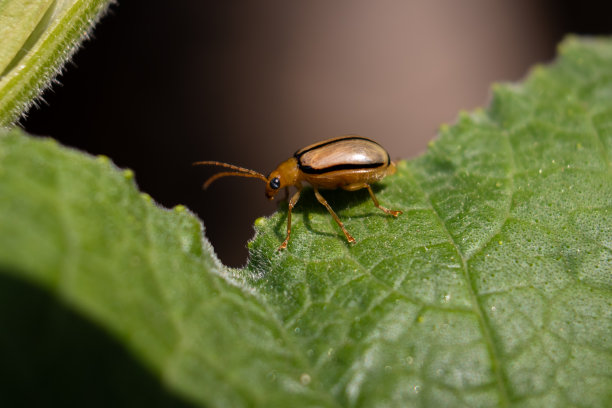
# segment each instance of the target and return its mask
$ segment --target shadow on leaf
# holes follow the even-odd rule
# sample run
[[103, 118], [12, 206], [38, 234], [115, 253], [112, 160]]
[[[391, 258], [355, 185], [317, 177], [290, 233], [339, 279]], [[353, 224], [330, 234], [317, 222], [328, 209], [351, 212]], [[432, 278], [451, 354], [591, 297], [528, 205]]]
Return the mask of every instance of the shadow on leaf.
[[[325, 207], [316, 199], [312, 188], [307, 187], [302, 190], [301, 198], [293, 211], [294, 223], [296, 215], [303, 214], [303, 222], [306, 229], [312, 233], [322, 236], [335, 237], [346, 241], [345, 236]], [[365, 218], [373, 216], [390, 217], [375, 207], [366, 189], [354, 191], [347, 191], [340, 189], [335, 190], [319, 190], [322, 196], [327, 200], [329, 204], [343, 222], [345, 222], [345, 218], [342, 214], [345, 210], [353, 206], [360, 205], [367, 201], [371, 202], [372, 210], [362, 214], [357, 215], [353, 214], [350, 218]], [[279, 218], [274, 228], [275, 235], [281, 243], [285, 238], [288, 206], [285, 201], [279, 209], [283, 216]], [[335, 232], [322, 231], [317, 229], [311, 224], [310, 212], [329, 217], [330, 222], [333, 226]], [[376, 196], [384, 187], [373, 183], [372, 188]], [[352, 245], [346, 242], [347, 246]]]
[[191, 407], [188, 403], [168, 390], [143, 366], [127, 353], [115, 339], [41, 289], [6, 275], [17, 275], [0, 266], [0, 326], [2, 330], [0, 341], [0, 406], [46, 406], [131, 407], [136, 406], [159, 407]]

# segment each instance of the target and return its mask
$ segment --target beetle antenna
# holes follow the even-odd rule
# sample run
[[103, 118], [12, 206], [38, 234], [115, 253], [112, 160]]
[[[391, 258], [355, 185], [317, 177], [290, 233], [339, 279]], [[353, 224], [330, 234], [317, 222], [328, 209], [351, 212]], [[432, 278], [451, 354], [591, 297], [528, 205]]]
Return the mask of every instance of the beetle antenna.
[[249, 169], [230, 164], [222, 162], [214, 161], [197, 161], [199, 162], [194, 162], [193, 165], [209, 165], [225, 167], [242, 172], [243, 172], [255, 175], [259, 175], [263, 177], [267, 180], [264, 175], [256, 171]]
[[199, 161], [192, 164], [195, 165], [210, 165], [224, 167], [232, 169], [233, 170], [238, 170], [234, 172], [224, 172], [218, 173], [212, 176], [204, 183], [203, 188], [207, 189], [210, 184], [219, 178], [227, 176], [249, 177], [262, 179], [265, 182], [267, 182], [267, 178], [262, 174], [256, 171], [222, 162], [214, 161]]
[[215, 174], [208, 179], [206, 181], [203, 185], [203, 189], [207, 189], [213, 182], [220, 178], [228, 176], [235, 176], [251, 178], [259, 178], [267, 182], [267, 179], [261, 174], [255, 174], [240, 172], [223, 172]]

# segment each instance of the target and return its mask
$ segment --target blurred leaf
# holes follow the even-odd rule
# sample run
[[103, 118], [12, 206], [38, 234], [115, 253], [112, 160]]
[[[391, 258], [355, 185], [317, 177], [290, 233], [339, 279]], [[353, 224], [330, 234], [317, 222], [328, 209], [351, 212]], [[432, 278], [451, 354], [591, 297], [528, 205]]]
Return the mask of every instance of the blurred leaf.
[[17, 120], [61, 71], [63, 65], [86, 37], [95, 22], [113, 0], [0, 0], [0, 66], [0, 126], [6, 126]]
[[612, 41], [569, 39], [561, 45], [562, 59], [550, 68], [536, 67], [523, 85], [496, 85], [491, 109], [461, 116], [455, 125], [442, 127], [440, 136], [422, 157], [399, 164], [398, 173], [380, 183], [377, 194], [382, 204], [405, 213], [395, 220], [374, 208], [366, 192], [323, 192], [358, 242], [350, 246], [330, 216], [306, 189], [295, 211], [292, 238], [286, 252], [275, 251], [284, 237], [286, 211], [258, 221], [248, 266], [238, 271], [220, 265], [202, 234], [200, 222], [181, 206], [171, 211], [158, 208], [148, 197], [137, 192], [130, 171], [117, 171], [107, 159], [90, 157], [14, 131], [0, 135], [0, 269], [9, 278], [43, 289], [87, 322], [107, 330], [165, 386], [168, 400], [210, 406], [574, 406], [605, 407], [612, 399], [612, 95]]

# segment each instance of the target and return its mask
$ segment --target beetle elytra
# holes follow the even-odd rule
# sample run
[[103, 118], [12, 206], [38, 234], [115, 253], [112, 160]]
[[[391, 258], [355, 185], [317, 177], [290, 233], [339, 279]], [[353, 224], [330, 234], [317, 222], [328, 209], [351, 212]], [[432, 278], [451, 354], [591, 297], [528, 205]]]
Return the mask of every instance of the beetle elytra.
[[291, 233], [291, 211], [299, 200], [303, 181], [312, 185], [316, 198], [328, 211], [342, 230], [348, 241], [353, 244], [355, 240], [349, 233], [335, 212], [320, 193], [319, 189], [334, 189], [341, 188], [348, 191], [367, 189], [375, 206], [387, 214], [397, 217], [402, 211], [388, 209], [380, 205], [370, 185], [395, 172], [396, 168], [385, 149], [373, 140], [355, 135], [348, 135], [319, 142], [299, 150], [290, 158], [280, 164], [267, 177], [256, 171], [217, 161], [197, 161], [193, 165], [215, 165], [233, 170], [218, 173], [210, 177], [203, 185], [205, 190], [212, 182], [222, 177], [231, 176], [258, 178], [266, 183], [266, 197], [271, 201], [282, 187], [288, 192], [290, 186], [294, 186], [297, 190], [288, 202], [287, 235], [279, 249], [286, 249]]

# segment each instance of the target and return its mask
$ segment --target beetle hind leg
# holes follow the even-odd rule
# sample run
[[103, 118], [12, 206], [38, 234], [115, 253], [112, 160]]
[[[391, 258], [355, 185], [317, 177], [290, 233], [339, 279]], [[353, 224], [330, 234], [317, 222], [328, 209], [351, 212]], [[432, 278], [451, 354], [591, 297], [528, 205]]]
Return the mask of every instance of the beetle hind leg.
[[380, 205], [376, 197], [375, 196], [373, 191], [370, 185], [366, 185], [367, 188], [375, 206], [387, 214], [389, 214], [395, 217], [399, 216], [403, 212], [399, 210], [391, 210]]
[[314, 192], [317, 199], [328, 211], [342, 230], [346, 237], [349, 243], [355, 243], [355, 240], [346, 229], [344, 225], [328, 203], [325, 199], [319, 192], [317, 188], [313, 186]]
[[366, 184], [366, 189], [367, 187], [369, 194], [370, 192], [370, 197], [372, 197], [372, 201], [374, 201], [374, 205], [383, 211], [387, 214], [391, 215], [395, 217], [396, 217], [403, 213], [399, 210], [391, 210], [380, 205], [374, 194], [374, 191], [372, 191], [372, 186], [371, 188], [369, 184]]
[[370, 185], [365, 183], [363, 184], [351, 184], [344, 187], [343, 188], [348, 191], [355, 191], [360, 189], [367, 188], [373, 202], [375, 206], [387, 214], [397, 217], [403, 213], [402, 211], [398, 210], [392, 210], [387, 208], [380, 205]]

